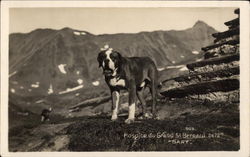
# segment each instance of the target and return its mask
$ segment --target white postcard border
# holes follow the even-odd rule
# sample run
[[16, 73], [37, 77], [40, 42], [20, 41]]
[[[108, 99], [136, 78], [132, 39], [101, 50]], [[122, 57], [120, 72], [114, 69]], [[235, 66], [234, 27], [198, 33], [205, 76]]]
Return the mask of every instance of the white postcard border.
[[[51, 156], [55, 157], [72, 156], [101, 156], [105, 157], [126, 155], [135, 156], [156, 156], [161, 157], [166, 156], [178, 156], [193, 157], [208, 156], [219, 157], [224, 156], [228, 157], [235, 156], [249, 156], [249, 118], [249, 91], [250, 87], [249, 80], [250, 64], [249, 53], [249, 3], [246, 1], [178, 1], [168, 1], [170, 2], [162, 1], [2, 1], [1, 4], [1, 124], [1, 156], [23, 156], [27, 157], [32, 156]], [[240, 35], [241, 33], [240, 42], [240, 150], [235, 152], [233, 151], [199, 151], [191, 152], [193, 151], [179, 152], [108, 152], [34, 152], [20, 153], [22, 152], [14, 153], [8, 151], [8, 79], [8, 60], [9, 14], [9, 8], [18, 8], [21, 7], [95, 7], [240, 7]]]

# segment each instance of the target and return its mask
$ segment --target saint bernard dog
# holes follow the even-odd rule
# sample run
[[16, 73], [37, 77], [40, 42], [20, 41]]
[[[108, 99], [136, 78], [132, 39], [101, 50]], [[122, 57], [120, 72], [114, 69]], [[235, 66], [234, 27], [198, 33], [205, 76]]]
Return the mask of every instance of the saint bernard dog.
[[99, 67], [102, 67], [104, 76], [105, 76], [105, 80], [110, 89], [112, 98], [112, 115], [111, 120], [114, 121], [118, 118], [117, 113], [118, 115], [118, 108], [119, 102], [120, 90], [125, 89], [129, 92], [129, 112], [128, 117], [124, 122], [128, 124], [133, 123], [135, 118], [135, 114], [136, 96], [137, 96], [142, 106], [142, 117], [147, 117], [146, 108], [146, 102], [144, 98], [143, 93], [145, 87], [149, 87], [152, 98], [152, 114], [154, 118], [156, 116], [157, 90], [158, 83], [157, 79], [158, 72], [155, 64], [151, 58], [147, 57], [123, 57], [119, 52], [115, 51], [106, 44], [105, 47], [101, 49], [101, 51], [98, 55], [97, 59], [99, 63]]

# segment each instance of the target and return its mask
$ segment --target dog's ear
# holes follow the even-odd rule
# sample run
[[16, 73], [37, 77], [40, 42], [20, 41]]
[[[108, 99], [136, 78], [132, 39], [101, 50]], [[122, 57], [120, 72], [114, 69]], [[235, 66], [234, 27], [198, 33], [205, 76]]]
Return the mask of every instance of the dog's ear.
[[117, 59], [118, 67], [121, 67], [123, 60], [122, 59], [122, 55], [120, 53], [116, 52], [117, 54]]
[[120, 53], [116, 53], [118, 54], [118, 59], [120, 63], [122, 61], [122, 57]]
[[99, 67], [101, 67], [103, 58], [103, 52], [100, 52], [98, 55], [97, 60], [99, 64]]

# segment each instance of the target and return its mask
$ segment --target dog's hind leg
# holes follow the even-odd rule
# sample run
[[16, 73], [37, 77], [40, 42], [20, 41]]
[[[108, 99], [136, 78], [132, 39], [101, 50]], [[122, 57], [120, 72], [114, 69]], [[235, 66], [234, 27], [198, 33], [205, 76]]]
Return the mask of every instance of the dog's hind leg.
[[152, 81], [151, 84], [150, 88], [150, 92], [152, 96], [152, 111], [151, 109], [153, 117], [156, 117], [156, 111], [157, 97], [157, 91], [156, 86], [154, 81]]
[[149, 86], [151, 95], [152, 95], [152, 113], [153, 117], [156, 117], [156, 113], [157, 97], [157, 78], [158, 80], [157, 75], [158, 75], [157, 73], [157, 69], [152, 67], [152, 69], [150, 69], [149, 74], [150, 82]]
[[143, 91], [144, 93], [144, 87], [141, 89], [136, 91], [138, 92], [136, 93], [139, 100], [141, 104], [142, 108], [142, 116], [145, 116], [146, 112], [146, 102], [144, 98]]
[[128, 119], [125, 120], [125, 123], [128, 124], [133, 123], [135, 118], [135, 114], [136, 98], [136, 91], [135, 80], [130, 80], [129, 85], [129, 90], [128, 88], [129, 96], [129, 112]]

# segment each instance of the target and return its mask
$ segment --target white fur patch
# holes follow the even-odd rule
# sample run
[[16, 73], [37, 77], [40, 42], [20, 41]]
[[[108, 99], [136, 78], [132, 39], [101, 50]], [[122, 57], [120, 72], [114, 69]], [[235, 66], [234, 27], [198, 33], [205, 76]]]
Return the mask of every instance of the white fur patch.
[[105, 53], [106, 53], [106, 56], [109, 61], [109, 68], [113, 70], [115, 70], [115, 66], [113, 61], [111, 60], [110, 55], [112, 53], [112, 49], [108, 49]]
[[118, 110], [119, 100], [119, 96], [120, 96], [119, 92], [115, 91], [114, 91], [116, 99], [115, 103], [114, 101], [115, 105], [115, 108], [113, 109], [112, 118], [113, 120], [117, 119]]
[[120, 96], [119, 92], [115, 92], [116, 96], [116, 100], [115, 105], [116, 105], [115, 108], [117, 111], [118, 107], [119, 101], [119, 96]]
[[129, 114], [128, 119], [134, 119], [135, 117], [135, 103], [132, 103], [129, 107]]
[[143, 81], [140, 86], [140, 87], [144, 87], [145, 85], [145, 81]]
[[110, 80], [110, 85], [113, 86], [120, 86], [125, 87], [125, 80], [121, 79], [118, 80], [117, 78], [114, 78]]

